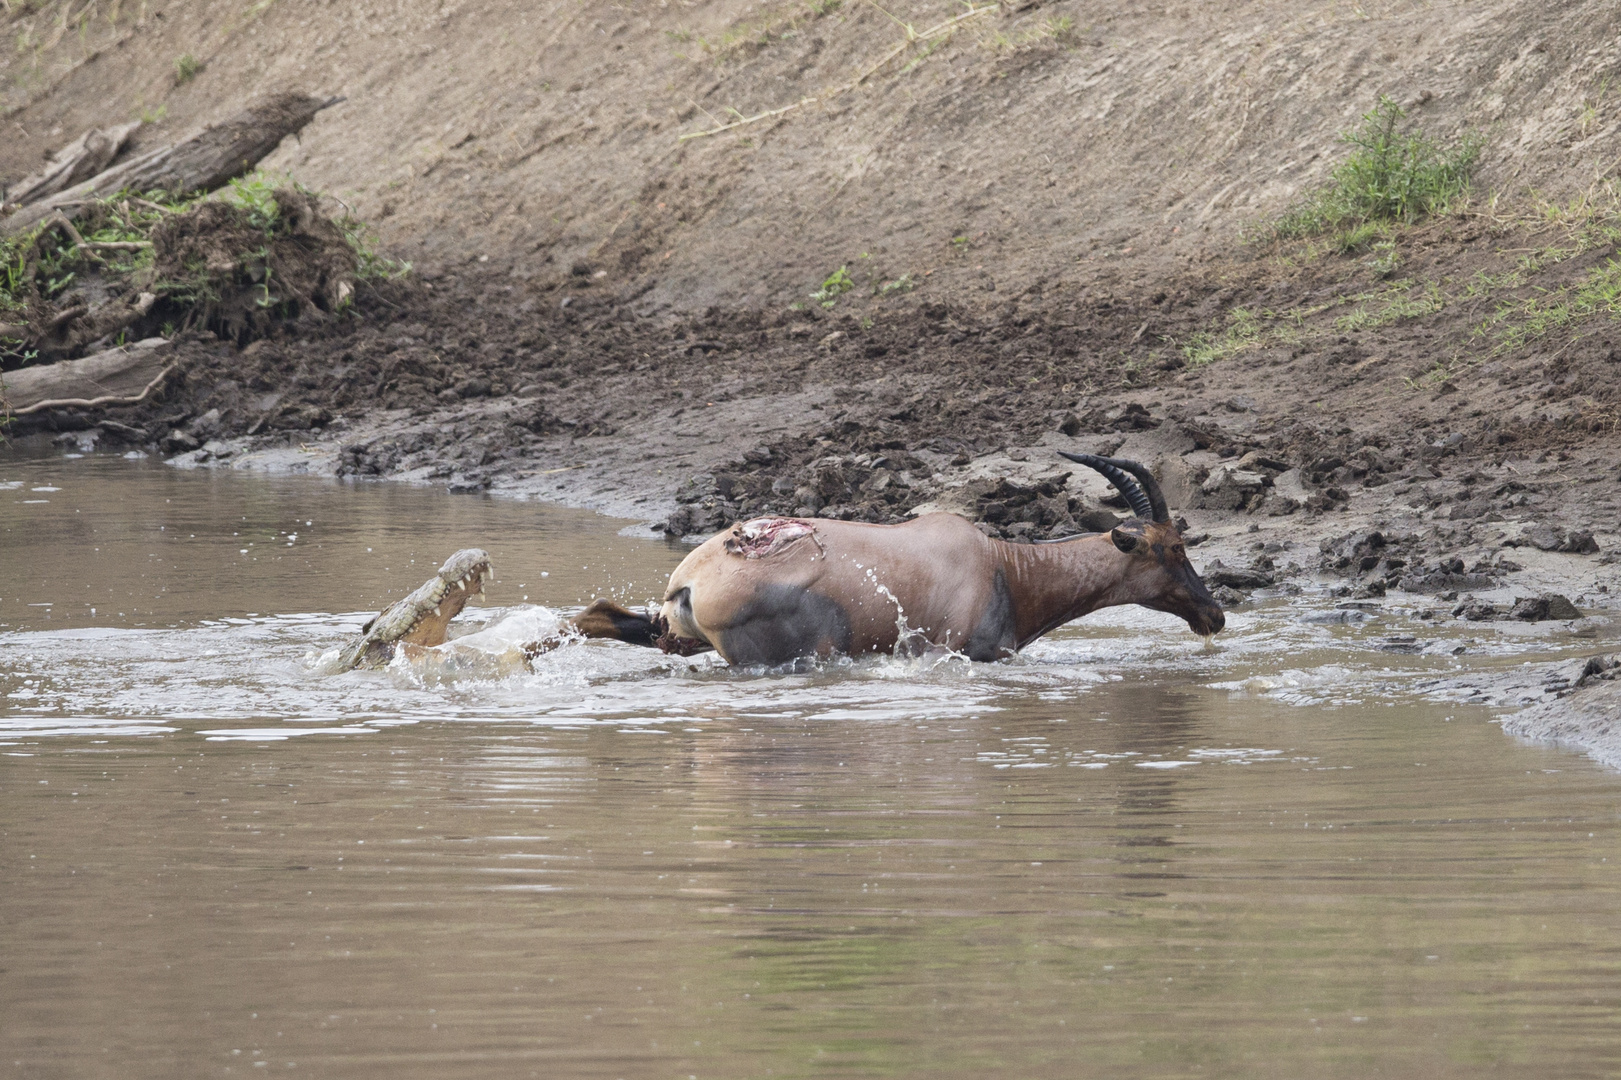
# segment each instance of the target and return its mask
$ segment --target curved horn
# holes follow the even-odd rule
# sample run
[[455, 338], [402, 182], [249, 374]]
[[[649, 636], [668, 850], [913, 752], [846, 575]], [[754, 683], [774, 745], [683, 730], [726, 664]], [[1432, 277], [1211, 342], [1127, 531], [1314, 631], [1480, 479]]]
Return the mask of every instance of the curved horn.
[[1094, 469], [1111, 481], [1127, 500], [1138, 517], [1161, 523], [1169, 521], [1170, 515], [1162, 492], [1150, 471], [1140, 463], [1126, 459], [1105, 458], [1092, 455], [1058, 451], [1061, 456]]
[[1125, 459], [1108, 459], [1110, 463], [1130, 473], [1137, 479], [1148, 498], [1152, 513], [1151, 520], [1157, 523], [1170, 522], [1170, 515], [1164, 495], [1151, 471], [1141, 463]]

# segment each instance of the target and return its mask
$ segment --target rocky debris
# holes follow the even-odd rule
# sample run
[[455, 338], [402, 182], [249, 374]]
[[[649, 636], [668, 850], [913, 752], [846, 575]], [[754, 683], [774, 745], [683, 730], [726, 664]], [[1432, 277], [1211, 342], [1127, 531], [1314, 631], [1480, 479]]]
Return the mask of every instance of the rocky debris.
[[1496, 605], [1489, 602], [1472, 598], [1465, 598], [1452, 612], [1453, 616], [1462, 618], [1468, 621], [1489, 621], [1498, 619], [1503, 615], [1502, 610]]
[[[1346, 534], [1320, 542], [1319, 569], [1351, 578], [1360, 583], [1340, 590], [1336, 594], [1363, 597], [1383, 597], [1389, 587], [1399, 585], [1406, 590], [1406, 578], [1412, 576], [1409, 568], [1422, 560], [1410, 553], [1418, 548], [1419, 538], [1413, 533], [1374, 529]], [[1457, 584], [1447, 584], [1446, 588], [1456, 588]], [[1431, 591], [1442, 591], [1440, 586]]]
[[1331, 595], [1338, 597], [1346, 597], [1352, 599], [1371, 599], [1384, 597], [1388, 590], [1384, 580], [1377, 578], [1371, 578], [1361, 584], [1353, 586], [1347, 585], [1332, 590]]
[[1202, 504], [1205, 508], [1221, 510], [1243, 510], [1252, 512], [1260, 506], [1271, 480], [1264, 473], [1243, 468], [1237, 465], [1222, 464], [1213, 469], [1201, 485]]
[[662, 526], [667, 535], [711, 534], [733, 523], [768, 514], [832, 518], [883, 523], [902, 520], [909, 509], [923, 501], [933, 469], [923, 459], [903, 451], [817, 457], [791, 473], [774, 473], [777, 456], [770, 447], [759, 447], [727, 467], [689, 477], [675, 493], [679, 507]]
[[1591, 531], [1583, 530], [1566, 530], [1550, 524], [1539, 524], [1530, 528], [1517, 540], [1505, 541], [1505, 546], [1518, 546], [1524, 544], [1545, 552], [1564, 552], [1578, 554], [1597, 554], [1600, 549]]
[[1460, 591], [1500, 587], [1503, 575], [1524, 569], [1520, 564], [1499, 555], [1475, 561], [1471, 566], [1459, 555], [1426, 555], [1426, 550], [1445, 542], [1450, 533], [1420, 533], [1410, 530], [1376, 529], [1354, 532], [1320, 542], [1319, 570], [1351, 578], [1358, 584], [1343, 592], [1346, 596], [1359, 589], [1363, 595], [1381, 596], [1392, 587], [1406, 592], [1437, 595], [1454, 599]]
[[1311, 625], [1357, 625], [1376, 617], [1369, 612], [1360, 608], [1342, 606], [1333, 610], [1308, 612], [1300, 616], [1299, 622]]
[[1581, 618], [1581, 613], [1569, 599], [1563, 595], [1550, 593], [1535, 597], [1517, 598], [1508, 613], [1508, 617], [1530, 622], [1536, 622], [1550, 620], [1571, 620]]
[[1142, 404], [1133, 402], [1122, 405], [1101, 404], [1091, 407], [1078, 416], [1073, 413], [1066, 414], [1059, 422], [1058, 429], [1062, 434], [1072, 436], [1085, 432], [1129, 432], [1155, 429], [1163, 423], [1163, 419], [1155, 416]]
[[[1274, 476], [1272, 490], [1266, 502], [1268, 512], [1274, 516], [1290, 514], [1304, 507], [1316, 509], [1328, 509], [1328, 500], [1319, 493], [1311, 491], [1305, 484], [1301, 470], [1295, 467]], [[1314, 498], [1322, 501], [1316, 506], [1311, 505]]]
[[1279, 578], [1276, 565], [1270, 557], [1264, 553], [1257, 556], [1248, 568], [1225, 565], [1220, 559], [1212, 560], [1204, 569], [1201, 576], [1212, 595], [1224, 608], [1248, 602], [1250, 591], [1275, 584]]
[[1248, 569], [1227, 566], [1218, 559], [1208, 564], [1201, 575], [1207, 586], [1214, 588], [1223, 587], [1230, 589], [1253, 589], [1265, 587], [1275, 583], [1276, 577], [1271, 560], [1263, 556]]
[[1593, 656], [1584, 662], [1577, 677], [1572, 685], [1572, 689], [1579, 689], [1597, 680], [1608, 681], [1621, 680], [1621, 655]]
[[1493, 588], [1500, 584], [1500, 580], [1485, 564], [1477, 563], [1473, 570], [1466, 570], [1464, 561], [1460, 557], [1443, 558], [1436, 566], [1425, 566], [1421, 560], [1416, 561], [1410, 571], [1399, 576], [1395, 584], [1405, 592], [1441, 595], [1454, 594], [1465, 589]]
[[1101, 507], [1087, 508], [1084, 499], [1066, 492], [1071, 474], [1064, 469], [1033, 478], [1029, 484], [1005, 477], [971, 482], [955, 494], [960, 506], [972, 516], [987, 535], [1010, 540], [1055, 539], [1087, 532], [1103, 532], [1114, 528], [1124, 519]]

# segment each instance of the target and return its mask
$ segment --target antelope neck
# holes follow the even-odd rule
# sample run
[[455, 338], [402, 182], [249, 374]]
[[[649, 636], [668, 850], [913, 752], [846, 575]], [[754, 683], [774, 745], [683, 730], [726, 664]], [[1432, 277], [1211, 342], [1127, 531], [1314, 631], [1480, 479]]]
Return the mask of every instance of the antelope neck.
[[1108, 532], [1059, 543], [1030, 545], [993, 541], [999, 568], [1003, 571], [1014, 602], [1017, 636], [1021, 646], [1064, 623], [1098, 609], [1122, 602], [1114, 594], [1123, 581], [1129, 559], [1115, 547]]

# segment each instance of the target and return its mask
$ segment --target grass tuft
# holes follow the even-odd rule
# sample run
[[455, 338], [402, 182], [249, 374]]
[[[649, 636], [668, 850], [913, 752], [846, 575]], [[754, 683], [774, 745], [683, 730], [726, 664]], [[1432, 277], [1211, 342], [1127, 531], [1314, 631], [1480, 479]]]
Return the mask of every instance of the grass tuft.
[[1178, 346], [1189, 368], [1196, 368], [1245, 352], [1261, 343], [1264, 331], [1261, 321], [1249, 309], [1238, 307], [1228, 312], [1225, 327], [1219, 332], [1198, 331]]
[[1478, 328], [1477, 333], [1495, 339], [1494, 354], [1514, 351], [1551, 334], [1599, 315], [1621, 316], [1621, 262], [1612, 257], [1602, 266], [1591, 269], [1584, 281], [1527, 298], [1505, 302]]
[[1353, 332], [1386, 326], [1402, 321], [1437, 313], [1446, 306], [1447, 299], [1436, 282], [1427, 282], [1416, 290], [1412, 281], [1404, 280], [1393, 283], [1382, 293], [1365, 297], [1354, 310], [1336, 319], [1333, 326], [1340, 332]]
[[848, 271], [848, 266], [841, 266], [826, 278], [818, 289], [810, 294], [810, 298], [820, 303], [823, 308], [830, 309], [836, 305], [838, 297], [852, 290], [856, 286]]
[[1268, 234], [1271, 239], [1293, 239], [1342, 230], [1335, 245], [1353, 251], [1377, 234], [1366, 230], [1380, 222], [1411, 222], [1427, 215], [1443, 212], [1469, 190], [1469, 181], [1480, 155], [1483, 140], [1476, 134], [1468, 133], [1452, 146], [1443, 146], [1420, 131], [1399, 129], [1406, 112], [1389, 96], [1381, 96], [1376, 107], [1364, 115], [1358, 128], [1341, 134], [1338, 140], [1353, 147], [1350, 157], [1333, 171], [1330, 184], [1309, 194], [1269, 226]]

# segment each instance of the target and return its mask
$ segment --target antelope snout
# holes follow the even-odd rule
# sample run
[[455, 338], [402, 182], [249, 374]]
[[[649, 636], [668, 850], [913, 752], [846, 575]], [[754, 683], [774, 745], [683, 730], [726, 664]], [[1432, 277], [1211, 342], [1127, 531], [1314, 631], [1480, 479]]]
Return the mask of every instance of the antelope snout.
[[1194, 633], [1207, 637], [1221, 631], [1225, 625], [1225, 615], [1220, 607], [1213, 603], [1207, 606], [1201, 605], [1188, 620], [1190, 628]]

